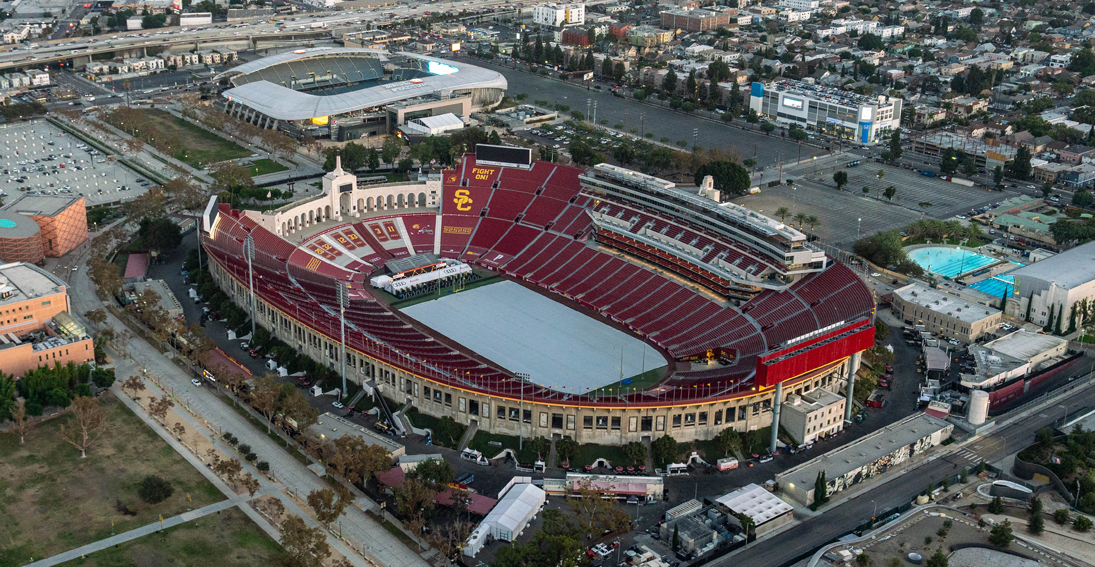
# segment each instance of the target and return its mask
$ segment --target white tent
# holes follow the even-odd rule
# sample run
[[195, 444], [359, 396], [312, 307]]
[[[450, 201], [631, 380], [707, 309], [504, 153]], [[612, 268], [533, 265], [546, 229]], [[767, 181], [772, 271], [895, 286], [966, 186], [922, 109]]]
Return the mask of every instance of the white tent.
[[531, 484], [516, 484], [506, 492], [498, 503], [484, 519], [470, 537], [464, 551], [465, 555], [474, 556], [481, 549], [488, 534], [496, 540], [513, 541], [544, 505], [546, 498], [544, 490]]

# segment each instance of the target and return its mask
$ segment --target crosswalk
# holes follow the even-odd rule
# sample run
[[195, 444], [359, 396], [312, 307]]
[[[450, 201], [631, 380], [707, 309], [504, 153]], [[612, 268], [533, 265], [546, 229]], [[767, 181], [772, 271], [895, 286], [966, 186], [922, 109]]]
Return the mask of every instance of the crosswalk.
[[967, 448], [961, 448], [953, 453], [953, 455], [956, 459], [965, 461], [973, 465], [977, 464], [983, 460], [977, 453]]

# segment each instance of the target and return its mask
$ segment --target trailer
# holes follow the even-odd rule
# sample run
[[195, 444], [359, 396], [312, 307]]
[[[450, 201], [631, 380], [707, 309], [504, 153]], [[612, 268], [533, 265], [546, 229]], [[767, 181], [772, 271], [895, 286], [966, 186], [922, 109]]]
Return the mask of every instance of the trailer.
[[925, 170], [921, 170], [920, 173], [922, 176], [929, 177], [935, 177], [935, 173], [931, 171]]
[[967, 179], [960, 179], [951, 177], [950, 181], [963, 186], [970, 187], [974, 186], [974, 181]]
[[717, 467], [719, 471], [729, 470], [738, 468], [739, 464], [738, 460], [735, 458], [723, 458], [717, 460]]

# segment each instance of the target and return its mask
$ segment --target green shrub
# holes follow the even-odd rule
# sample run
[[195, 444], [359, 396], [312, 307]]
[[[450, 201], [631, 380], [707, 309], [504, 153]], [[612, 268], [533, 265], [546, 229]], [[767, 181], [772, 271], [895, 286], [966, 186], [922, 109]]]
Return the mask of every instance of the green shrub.
[[160, 477], [153, 475], [149, 475], [142, 480], [138, 488], [138, 496], [145, 502], [149, 504], [157, 504], [164, 501], [172, 495], [174, 490], [170, 483], [166, 480]]

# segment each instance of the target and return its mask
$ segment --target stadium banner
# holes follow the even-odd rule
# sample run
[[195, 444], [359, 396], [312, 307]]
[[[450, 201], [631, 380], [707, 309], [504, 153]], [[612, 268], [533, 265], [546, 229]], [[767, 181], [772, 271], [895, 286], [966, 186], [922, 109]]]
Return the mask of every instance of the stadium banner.
[[857, 323], [774, 352], [759, 358], [757, 363], [756, 384], [761, 387], [768, 387], [810, 372], [869, 348], [874, 344], [875, 326], [867, 321]]

